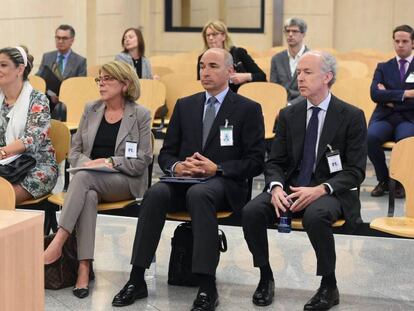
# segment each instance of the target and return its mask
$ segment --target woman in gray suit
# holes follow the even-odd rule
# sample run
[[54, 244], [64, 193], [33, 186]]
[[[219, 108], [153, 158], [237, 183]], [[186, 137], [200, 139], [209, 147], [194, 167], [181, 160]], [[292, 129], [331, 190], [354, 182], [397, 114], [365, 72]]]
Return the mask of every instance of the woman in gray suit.
[[[151, 133], [151, 119], [149, 110], [134, 102], [140, 96], [140, 87], [138, 77], [132, 67], [125, 63], [116, 60], [101, 66], [99, 77], [95, 79], [99, 85], [101, 99], [87, 104], [80, 122], [79, 128], [73, 138], [69, 159], [72, 167], [85, 168], [76, 172], [69, 185], [59, 222], [59, 228], [55, 237], [44, 253], [45, 264], [50, 264], [59, 259], [62, 253], [62, 247], [72, 231], [76, 227], [79, 266], [77, 282], [72, 294], [82, 299], [89, 295], [89, 273], [94, 253], [95, 232], [97, 212], [97, 203], [102, 202], [110, 202], [141, 197], [147, 188], [147, 168], [152, 160]], [[98, 171], [104, 168], [112, 172]]]
[[122, 52], [115, 56], [115, 60], [123, 61], [134, 67], [139, 78], [144, 79], [153, 79], [153, 77], [151, 69], [151, 65], [148, 59], [144, 56], [145, 52], [145, 45], [142, 33], [139, 29], [135, 28], [129, 28], [124, 31], [122, 38], [121, 44], [124, 50]]

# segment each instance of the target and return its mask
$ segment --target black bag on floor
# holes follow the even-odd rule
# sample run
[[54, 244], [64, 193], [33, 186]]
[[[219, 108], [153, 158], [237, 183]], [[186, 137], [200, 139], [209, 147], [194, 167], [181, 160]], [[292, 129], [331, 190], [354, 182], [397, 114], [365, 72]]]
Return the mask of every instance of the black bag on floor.
[[[198, 286], [199, 282], [197, 276], [192, 273], [193, 237], [191, 223], [187, 222], [179, 224], [174, 232], [171, 243], [171, 250], [168, 275], [168, 284], [182, 286]], [[219, 229], [219, 245], [217, 250], [219, 257], [221, 252], [225, 252], [227, 249], [227, 243], [225, 235], [223, 231]]]

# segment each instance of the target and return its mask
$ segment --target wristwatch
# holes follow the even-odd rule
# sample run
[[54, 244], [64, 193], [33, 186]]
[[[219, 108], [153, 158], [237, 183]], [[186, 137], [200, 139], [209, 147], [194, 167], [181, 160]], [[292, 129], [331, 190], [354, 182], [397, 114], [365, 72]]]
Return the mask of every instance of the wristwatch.
[[221, 166], [222, 165], [217, 165], [216, 176], [222, 176], [223, 174], [223, 170]]
[[327, 192], [327, 195], [330, 195], [331, 193], [331, 191], [328, 185], [327, 184], [323, 184], [324, 187], [326, 192]]

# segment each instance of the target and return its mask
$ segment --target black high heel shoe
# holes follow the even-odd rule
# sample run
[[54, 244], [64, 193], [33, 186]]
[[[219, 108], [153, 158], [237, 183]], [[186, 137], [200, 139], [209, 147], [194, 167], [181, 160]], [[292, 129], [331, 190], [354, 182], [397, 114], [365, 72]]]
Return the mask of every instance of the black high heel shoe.
[[88, 286], [85, 288], [76, 288], [76, 287], [72, 289], [72, 291], [74, 295], [75, 296], [81, 299], [87, 297], [89, 294], [89, 288]]

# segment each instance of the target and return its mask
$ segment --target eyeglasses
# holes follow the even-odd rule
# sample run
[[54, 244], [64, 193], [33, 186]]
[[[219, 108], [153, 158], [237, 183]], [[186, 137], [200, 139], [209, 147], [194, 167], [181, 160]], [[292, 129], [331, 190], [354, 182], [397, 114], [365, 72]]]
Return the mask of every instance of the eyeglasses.
[[106, 76], [103, 76], [95, 78], [95, 82], [99, 85], [99, 84], [104, 82], [106, 83], [108, 81], [112, 81], [116, 80], [116, 78], [109, 75], [104, 75]]
[[284, 32], [286, 34], [292, 33], [293, 34], [297, 34], [302, 32], [300, 30], [292, 29], [285, 29]]
[[215, 32], [213, 33], [206, 33], [205, 36], [207, 38], [211, 37], [210, 36], [214, 38], [218, 36], [220, 34], [222, 34], [222, 32]]
[[58, 41], [66, 41], [70, 39], [72, 39], [72, 37], [65, 37], [55, 36], [55, 40]]

